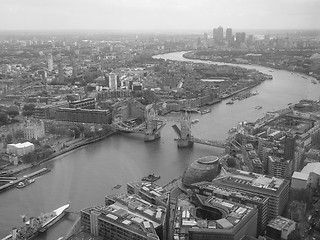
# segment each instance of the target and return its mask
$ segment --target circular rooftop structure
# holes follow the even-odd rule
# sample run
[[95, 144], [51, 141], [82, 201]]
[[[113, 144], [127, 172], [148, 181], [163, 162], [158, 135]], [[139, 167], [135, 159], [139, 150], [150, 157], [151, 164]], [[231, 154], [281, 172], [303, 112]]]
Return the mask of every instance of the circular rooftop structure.
[[183, 185], [188, 186], [189, 186], [194, 183], [205, 181], [211, 181], [219, 175], [221, 170], [221, 165], [218, 157], [214, 156], [206, 156], [200, 158], [196, 160], [190, 165], [189, 166], [183, 174], [182, 177], [182, 181]]

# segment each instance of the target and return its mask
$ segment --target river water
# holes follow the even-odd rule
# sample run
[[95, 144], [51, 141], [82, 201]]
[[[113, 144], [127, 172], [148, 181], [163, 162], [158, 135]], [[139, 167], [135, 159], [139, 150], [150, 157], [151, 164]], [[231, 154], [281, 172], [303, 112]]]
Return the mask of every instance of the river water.
[[[192, 149], [178, 149], [174, 140], [175, 134], [171, 126], [174, 122], [168, 122], [161, 132], [162, 136], [159, 141], [144, 143], [142, 135], [135, 134], [125, 135], [114, 135], [104, 140], [84, 147], [59, 157], [45, 165], [53, 170], [47, 174], [42, 176], [33, 184], [23, 189], [13, 189], [0, 194], [0, 237], [6, 236], [13, 227], [22, 226], [20, 215], [37, 216], [61, 206], [70, 201], [71, 205], [71, 211], [78, 212], [83, 208], [89, 206], [103, 204], [105, 195], [126, 191], [126, 183], [132, 181], [138, 181], [144, 176], [150, 173], [154, 173], [162, 176], [157, 184], [163, 185], [180, 176], [190, 163], [201, 156], [219, 154], [221, 150], [207, 146], [195, 144]], [[228, 130], [240, 121], [253, 121], [262, 116], [267, 112], [287, 107], [289, 103], [295, 103], [302, 99], [309, 99], [318, 100], [320, 95], [320, 84], [313, 84], [310, 77], [303, 78], [301, 74], [292, 73], [287, 71], [274, 69], [274, 72], [269, 72], [269, 68], [251, 65], [237, 65], [243, 67], [256, 69], [264, 73], [273, 74], [273, 80], [268, 80], [256, 87], [251, 91], [259, 91], [258, 95], [236, 102], [232, 105], [225, 105], [226, 100], [212, 106], [212, 111], [206, 115], [194, 114], [191, 117], [200, 121], [192, 126], [193, 135], [200, 138], [212, 140], [223, 140], [227, 138]], [[54, 240], [65, 235], [73, 224], [78, 215], [70, 212], [66, 217], [43, 234], [39, 235], [38, 239]], [[155, 56], [155, 58], [184, 61], [210, 63], [204, 61], [183, 59], [183, 52], [176, 52], [167, 54]], [[123, 185], [119, 190], [111, 190], [117, 184]], [[255, 109], [257, 105], [262, 106], [260, 110]]]

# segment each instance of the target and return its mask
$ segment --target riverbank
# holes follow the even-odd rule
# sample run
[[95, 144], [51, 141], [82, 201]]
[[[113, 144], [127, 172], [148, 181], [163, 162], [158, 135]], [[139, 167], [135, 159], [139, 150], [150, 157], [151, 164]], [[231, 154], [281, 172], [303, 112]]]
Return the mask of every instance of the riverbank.
[[[253, 63], [251, 60], [245, 59], [243, 59], [247, 62], [238, 62], [235, 60], [231, 60], [227, 61], [224, 59], [215, 59], [209, 56], [208, 57], [204, 57], [198, 56], [199, 57], [194, 56], [195, 49], [187, 52], [182, 55], [183, 57], [190, 60], [194, 60], [209, 61], [214, 63], [216, 62], [220, 62], [228, 64], [240, 64], [249, 65], [255, 64], [257, 63]], [[276, 65], [271, 64], [267, 64], [263, 62], [259, 62], [258, 65], [261, 66], [268, 68], [282, 70], [284, 70], [296, 73], [296, 74], [300, 74], [305, 76], [312, 77], [320, 82], [320, 77], [312, 73], [313, 74], [307, 74], [306, 72], [300, 71], [296, 68], [288, 66], [287, 67]]]
[[[46, 158], [41, 160], [35, 164], [27, 164], [22, 167], [18, 165], [18, 166], [7, 171], [7, 174], [12, 175], [22, 174], [27, 171], [31, 169], [42, 165], [62, 155], [70, 152], [74, 150], [82, 147], [102, 140], [114, 134], [115, 133], [111, 131], [103, 135], [93, 137], [86, 139], [84, 139], [69, 146], [64, 148], [59, 151], [55, 152], [50, 156]], [[3, 171], [3, 176], [7, 176], [6, 175]]]

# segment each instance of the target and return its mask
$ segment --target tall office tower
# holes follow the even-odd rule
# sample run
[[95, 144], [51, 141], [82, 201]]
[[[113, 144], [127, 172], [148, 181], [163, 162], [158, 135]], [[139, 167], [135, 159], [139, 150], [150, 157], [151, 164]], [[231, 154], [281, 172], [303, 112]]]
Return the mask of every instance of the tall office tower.
[[58, 79], [59, 83], [63, 83], [64, 81], [64, 73], [63, 66], [61, 61], [59, 61], [58, 66]]
[[48, 71], [52, 71], [53, 69], [53, 58], [51, 53], [49, 53], [48, 58]]
[[229, 45], [233, 44], [234, 40], [234, 38], [232, 34], [232, 28], [227, 28], [226, 31], [226, 38], [227, 42]]
[[207, 40], [208, 38], [208, 34], [206, 33], [204, 33], [204, 39]]
[[286, 160], [282, 158], [274, 156], [269, 156], [268, 159], [268, 174], [275, 177], [280, 178], [282, 178], [290, 180], [293, 172], [293, 160], [291, 159]]
[[218, 28], [218, 38], [219, 42], [222, 42], [223, 40], [224, 35], [223, 30], [223, 29], [220, 25]]
[[290, 185], [288, 180], [278, 178], [245, 171], [236, 170], [228, 176], [213, 180], [214, 183], [221, 186], [226, 186], [255, 194], [264, 196], [269, 198], [268, 210], [267, 217], [268, 221], [282, 214], [288, 202], [289, 198], [289, 191]]
[[253, 35], [249, 35], [247, 40], [247, 44], [250, 45], [252, 45], [254, 43], [254, 39]]
[[287, 160], [292, 160], [294, 159], [295, 145], [295, 138], [292, 133], [287, 132], [285, 137], [284, 144], [284, 159]]
[[236, 34], [236, 43], [239, 47], [242, 43], [245, 43], [246, 37], [246, 36], [245, 32], [239, 32], [237, 33]]
[[117, 75], [115, 74], [109, 74], [109, 89], [113, 90], [117, 90]]
[[215, 43], [222, 43], [223, 41], [223, 29], [220, 25], [218, 28], [213, 29], [213, 39]]

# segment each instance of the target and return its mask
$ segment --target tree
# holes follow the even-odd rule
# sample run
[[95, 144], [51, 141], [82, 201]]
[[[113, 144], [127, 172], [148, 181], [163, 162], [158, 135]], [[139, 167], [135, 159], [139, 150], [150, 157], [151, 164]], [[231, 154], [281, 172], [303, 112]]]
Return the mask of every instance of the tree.
[[25, 106], [24, 104], [22, 115], [27, 116], [31, 116], [33, 113], [35, 108], [35, 104], [26, 104]]
[[2, 112], [0, 112], [0, 126], [5, 125], [9, 124], [8, 123], [8, 115], [6, 113]]
[[11, 144], [13, 139], [12, 135], [10, 134], [9, 133], [6, 137], [6, 142], [9, 144]]
[[7, 110], [7, 114], [12, 117], [14, 117], [18, 115], [19, 115], [19, 110], [17, 106], [10, 106]]
[[22, 130], [21, 129], [18, 129], [16, 132], [15, 130], [14, 137], [18, 139], [23, 139], [24, 138], [24, 134]]
[[295, 230], [293, 231], [289, 234], [287, 239], [290, 240], [301, 240], [302, 238], [299, 230]]
[[236, 162], [234, 158], [228, 158], [227, 161], [227, 166], [231, 168], [234, 168], [236, 166]]

